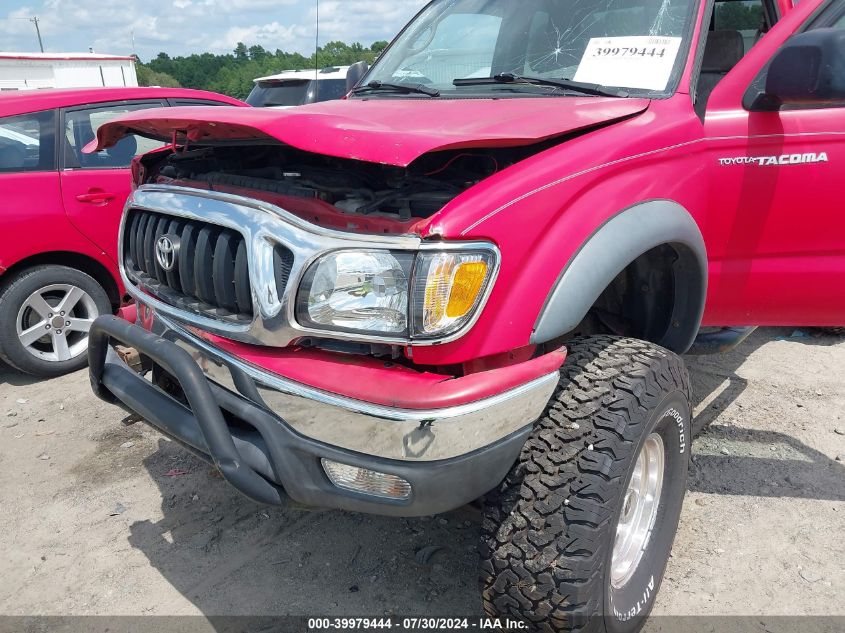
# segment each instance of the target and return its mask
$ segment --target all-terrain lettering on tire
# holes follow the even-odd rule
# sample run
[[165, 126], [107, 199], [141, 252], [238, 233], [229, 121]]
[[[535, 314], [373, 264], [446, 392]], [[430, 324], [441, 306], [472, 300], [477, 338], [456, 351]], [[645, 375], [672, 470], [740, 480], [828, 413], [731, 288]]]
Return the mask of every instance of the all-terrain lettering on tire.
[[[639, 630], [654, 603], [675, 534], [684, 493], [689, 455], [690, 413], [688, 376], [681, 359], [667, 350], [642, 341], [604, 336], [572, 340], [558, 389], [506, 480], [486, 498], [482, 535], [481, 576], [485, 611], [492, 616], [520, 618], [538, 632], [585, 631], [628, 633]], [[637, 494], [650, 481], [657, 499], [646, 514]], [[630, 540], [619, 530], [631, 525]]]
[[635, 605], [626, 613], [621, 613], [614, 608], [614, 617], [621, 622], [626, 622], [631, 620], [640, 615], [643, 607], [649, 604], [651, 596], [653, 595], [655, 588], [654, 575], [650, 576], [647, 584], [642, 593], [641, 599], [637, 601]]

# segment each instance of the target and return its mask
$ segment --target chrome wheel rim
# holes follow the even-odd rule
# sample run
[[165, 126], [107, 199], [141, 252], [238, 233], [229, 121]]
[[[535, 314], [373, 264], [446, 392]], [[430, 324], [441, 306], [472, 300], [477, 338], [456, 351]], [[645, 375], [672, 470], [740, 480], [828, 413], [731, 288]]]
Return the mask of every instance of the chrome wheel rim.
[[99, 314], [96, 304], [91, 296], [80, 288], [70, 284], [53, 284], [41, 288], [30, 295], [21, 306], [16, 321], [17, 334], [20, 342], [27, 352], [38, 359], [51, 362], [60, 362], [75, 359], [86, 352], [90, 327]]
[[665, 466], [665, 449], [663, 440], [659, 434], [653, 433], [647, 437], [638, 457], [623, 500], [623, 505], [616, 532], [611, 565], [611, 584], [613, 588], [620, 589], [628, 583], [636, 571], [648, 546], [659, 509]]

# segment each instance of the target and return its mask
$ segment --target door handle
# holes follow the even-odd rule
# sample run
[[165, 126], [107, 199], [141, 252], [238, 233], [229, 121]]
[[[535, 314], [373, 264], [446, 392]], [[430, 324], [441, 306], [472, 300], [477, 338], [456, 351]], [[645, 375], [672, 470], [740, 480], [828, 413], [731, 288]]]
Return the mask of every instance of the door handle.
[[76, 198], [79, 202], [85, 203], [102, 204], [106, 203], [116, 198], [116, 194], [102, 191], [98, 192], [92, 192], [77, 195]]

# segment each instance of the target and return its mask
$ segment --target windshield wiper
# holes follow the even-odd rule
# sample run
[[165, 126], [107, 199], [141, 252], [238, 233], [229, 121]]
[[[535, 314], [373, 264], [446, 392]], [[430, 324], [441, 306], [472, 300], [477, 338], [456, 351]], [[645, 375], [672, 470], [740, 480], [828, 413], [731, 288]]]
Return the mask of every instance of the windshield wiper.
[[422, 94], [431, 97], [439, 97], [441, 94], [439, 90], [428, 87], [422, 84], [387, 83], [376, 80], [352, 90], [352, 94], [357, 95], [365, 92], [384, 91], [382, 90], [398, 92], [405, 94]]
[[501, 73], [492, 77], [457, 79], [452, 82], [455, 87], [500, 84], [516, 84], [520, 83], [560, 88], [587, 95], [624, 98], [629, 96], [628, 91], [605, 88], [597, 84], [578, 82], [568, 79], [545, 78], [520, 76], [512, 73]]

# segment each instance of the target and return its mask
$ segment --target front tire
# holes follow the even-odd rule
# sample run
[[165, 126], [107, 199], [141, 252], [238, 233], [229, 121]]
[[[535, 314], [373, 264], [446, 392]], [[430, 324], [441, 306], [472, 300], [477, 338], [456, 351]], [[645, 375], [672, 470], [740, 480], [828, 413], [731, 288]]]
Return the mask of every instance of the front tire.
[[111, 313], [111, 304], [106, 292], [96, 280], [81, 271], [64, 266], [46, 265], [22, 271], [10, 279], [0, 292], [0, 358], [20, 371], [40, 377], [57, 376], [86, 367], [88, 332], [92, 323], [99, 315]]
[[[689, 456], [691, 407], [688, 375], [681, 359], [663, 348], [638, 340], [602, 336], [573, 340], [557, 391], [506, 480], [486, 498], [482, 535], [481, 576], [485, 611], [492, 617], [518, 619], [529, 623], [531, 630], [548, 632], [575, 631], [633, 633], [641, 628], [657, 594], [675, 535], [685, 491]], [[656, 499], [650, 504], [644, 502], [650, 496]]]

